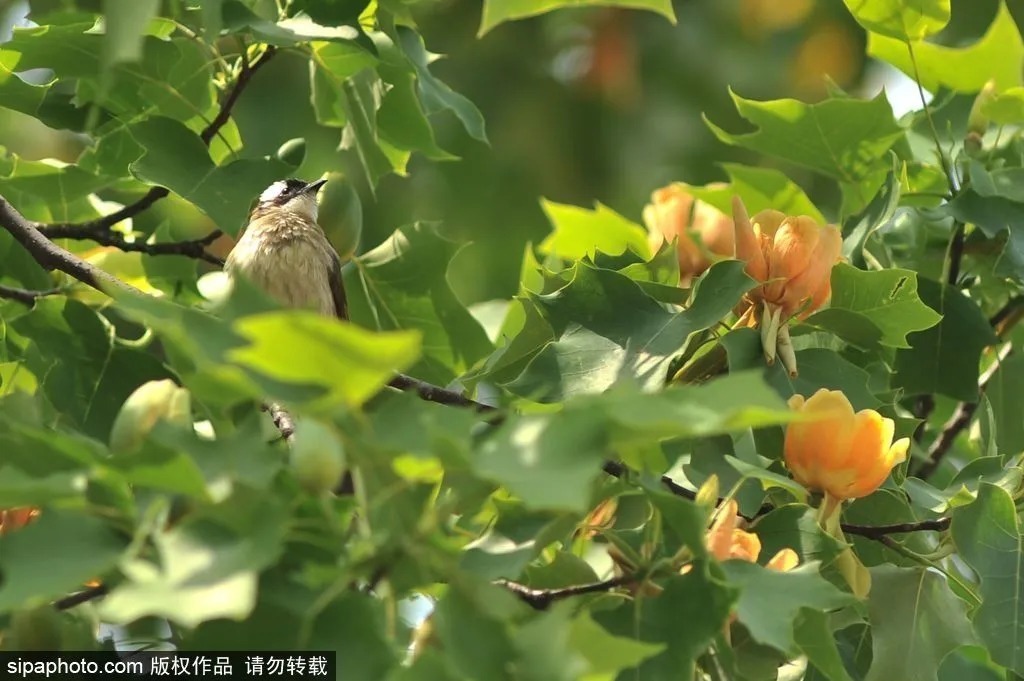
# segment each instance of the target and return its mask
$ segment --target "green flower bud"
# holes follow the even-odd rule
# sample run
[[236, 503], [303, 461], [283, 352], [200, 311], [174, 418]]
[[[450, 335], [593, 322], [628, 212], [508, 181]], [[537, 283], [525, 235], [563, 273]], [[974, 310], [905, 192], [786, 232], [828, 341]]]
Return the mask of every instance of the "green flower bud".
[[297, 425], [292, 445], [290, 461], [292, 471], [300, 485], [311, 494], [318, 495], [329, 493], [337, 486], [345, 470], [345, 458], [343, 445], [332, 428], [316, 421], [307, 420]]
[[297, 167], [302, 164], [306, 151], [306, 142], [304, 138], [293, 138], [280, 146], [276, 153], [277, 158], [286, 163], [292, 166]]
[[341, 173], [328, 173], [327, 182], [320, 191], [319, 214], [318, 221], [333, 245], [343, 259], [350, 257], [357, 249], [361, 235], [362, 223], [362, 210], [358, 195], [354, 189]]
[[110, 437], [110, 448], [116, 454], [128, 454], [137, 450], [158, 421], [163, 420], [189, 428], [192, 426], [191, 403], [189, 391], [180, 387], [169, 379], [150, 381], [140, 386], [127, 398], [114, 421]]
[[995, 81], [990, 79], [978, 94], [975, 99], [969, 114], [968, 123], [968, 129], [969, 133], [973, 133], [980, 137], [987, 132], [990, 122], [989, 117], [983, 112], [986, 105], [995, 100], [997, 96]]

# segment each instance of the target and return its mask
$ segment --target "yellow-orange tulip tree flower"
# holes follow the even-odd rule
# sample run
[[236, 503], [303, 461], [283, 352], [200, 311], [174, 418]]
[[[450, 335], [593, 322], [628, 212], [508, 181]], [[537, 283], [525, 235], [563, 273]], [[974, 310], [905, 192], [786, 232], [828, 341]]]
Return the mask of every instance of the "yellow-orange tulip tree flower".
[[757, 281], [764, 282], [748, 293], [747, 298], [752, 305], [755, 318], [759, 318], [765, 355], [769, 363], [773, 363], [778, 352], [790, 374], [796, 376], [796, 360], [789, 337], [787, 322], [793, 317], [804, 318], [824, 304], [831, 294], [830, 279], [832, 267], [841, 260], [842, 236], [836, 225], [819, 225], [813, 218], [806, 216], [788, 216], [776, 210], [764, 210], [750, 218], [739, 196], [733, 198], [736, 257], [746, 263], [746, 272]]
[[[718, 510], [717, 515], [706, 536], [709, 552], [719, 561], [734, 559], [756, 562], [761, 552], [761, 544], [757, 535], [739, 528], [738, 504], [735, 500], [730, 499], [725, 506]], [[800, 559], [793, 549], [786, 548], [781, 550], [769, 560], [766, 566], [770, 569], [781, 571], [787, 571], [796, 567]]]
[[881, 416], [877, 411], [865, 409], [855, 413], [850, 402], [841, 391], [821, 389], [808, 399], [796, 394], [788, 400], [790, 407], [798, 412], [818, 416], [814, 421], [794, 422], [787, 427], [784, 444], [785, 461], [795, 480], [806, 487], [825, 492], [826, 499], [839, 500], [859, 498], [874, 492], [885, 480], [894, 466], [905, 460], [909, 445], [908, 437], [893, 442], [895, 424], [892, 420]]
[[[677, 239], [677, 246], [681, 285], [688, 285], [692, 278], [704, 272], [710, 265], [709, 253], [730, 258], [734, 256], [734, 226], [730, 217], [713, 206], [695, 198], [687, 189], [685, 185], [676, 183], [657, 190], [652, 194], [651, 203], [646, 206], [643, 212], [643, 218], [648, 230], [651, 247], [656, 251], [666, 240]], [[695, 241], [691, 232], [695, 233], [699, 240]]]

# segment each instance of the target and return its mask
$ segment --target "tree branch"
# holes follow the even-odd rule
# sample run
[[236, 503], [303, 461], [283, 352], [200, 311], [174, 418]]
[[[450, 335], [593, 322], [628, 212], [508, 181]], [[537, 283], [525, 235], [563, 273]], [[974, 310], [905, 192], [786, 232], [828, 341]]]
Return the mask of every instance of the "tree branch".
[[988, 384], [1002, 363], [1013, 351], [1012, 344], [1008, 343], [998, 351], [995, 361], [984, 371], [979, 380], [979, 401], [971, 402], [961, 402], [944, 426], [928, 451], [928, 458], [915, 470], [915, 477], [926, 479], [934, 473], [960, 433], [968, 427], [978, 406], [981, 396], [985, 391]]
[[0, 196], [0, 226], [4, 227], [32, 256], [47, 271], [60, 271], [100, 291], [108, 294], [113, 290], [119, 290], [142, 294], [139, 290], [58, 246], [43, 235], [32, 223], [27, 220], [4, 198]]
[[461, 393], [440, 387], [403, 374], [398, 374], [388, 383], [392, 388], [407, 392], [414, 392], [424, 400], [446, 405], [471, 408], [481, 412], [496, 411], [496, 407], [479, 402], [467, 397]]
[[0, 298], [14, 300], [28, 306], [32, 306], [36, 299], [65, 292], [65, 288], [59, 287], [43, 290], [30, 290], [2, 285], [0, 285]]
[[[223, 264], [219, 259], [205, 252], [204, 247], [218, 238], [223, 233], [218, 229], [199, 239], [158, 244], [126, 241], [123, 235], [108, 231], [110, 227], [122, 221], [135, 216], [150, 208], [153, 204], [169, 195], [169, 189], [154, 185], [143, 197], [113, 213], [90, 221], [75, 223], [33, 224], [37, 229], [51, 239], [64, 238], [93, 240], [102, 245], [113, 246], [125, 251], [135, 251], [155, 255], [182, 255], [203, 260], [219, 266]], [[227, 122], [236, 103], [255, 73], [276, 54], [276, 48], [270, 44], [255, 62], [250, 65], [246, 63], [214, 118], [200, 133], [201, 140], [207, 146]]]
[[555, 589], [535, 589], [516, 582], [503, 579], [498, 580], [493, 583], [507, 589], [536, 610], [543, 610], [549, 607], [553, 602], [572, 597], [596, 593], [603, 593], [634, 582], [636, 578], [629, 576], [619, 576], [604, 581]]
[[291, 444], [295, 431], [295, 426], [294, 421], [290, 414], [279, 403], [270, 403], [263, 406], [264, 410], [269, 412], [275, 426], [278, 430], [285, 441]]
[[949, 529], [951, 522], [951, 517], [941, 517], [936, 519], [880, 526], [865, 526], [850, 524], [842, 524], [841, 526], [844, 532], [872, 539], [876, 539], [893, 534], [917, 532], [922, 531], [934, 531], [941, 532]]
[[[884, 535], [922, 531], [943, 531], [948, 528], [951, 518], [943, 517], [938, 519], [890, 525], [870, 526], [842, 523], [841, 527], [844, 532], [874, 539]], [[674, 495], [691, 500], [696, 499], [696, 493], [678, 484], [666, 475], [660, 477], [661, 483]], [[628, 470], [622, 463], [614, 461], [606, 461], [602, 468], [604, 472], [614, 477], [622, 478], [627, 475]], [[766, 504], [761, 507], [752, 519], [743, 515], [745, 520], [751, 521], [775, 508]]]
[[103, 596], [107, 594], [110, 590], [103, 584], [97, 585], [64, 597], [54, 602], [54, 607], [58, 610], [67, 610], [76, 606]]

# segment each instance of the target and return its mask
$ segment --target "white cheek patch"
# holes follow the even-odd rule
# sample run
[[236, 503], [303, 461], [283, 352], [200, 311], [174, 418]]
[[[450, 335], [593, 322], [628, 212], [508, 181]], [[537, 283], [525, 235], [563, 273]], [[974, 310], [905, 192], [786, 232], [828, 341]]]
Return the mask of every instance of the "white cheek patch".
[[272, 184], [266, 189], [262, 193], [259, 198], [259, 202], [266, 202], [274, 200], [282, 194], [287, 188], [287, 184], [283, 181], [277, 181]]

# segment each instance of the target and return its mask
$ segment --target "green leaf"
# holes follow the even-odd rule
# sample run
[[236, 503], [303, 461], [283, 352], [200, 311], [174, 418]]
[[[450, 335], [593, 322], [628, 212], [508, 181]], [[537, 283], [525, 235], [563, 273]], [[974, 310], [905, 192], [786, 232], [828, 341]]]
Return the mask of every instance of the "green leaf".
[[854, 603], [853, 597], [841, 591], [818, 574], [817, 566], [808, 564], [786, 572], [771, 570], [745, 560], [728, 560], [721, 565], [728, 582], [740, 588], [740, 597], [736, 609], [738, 619], [758, 642], [769, 645], [783, 652], [790, 653], [795, 651], [796, 645], [793, 635], [794, 623], [803, 608], [822, 610], [836, 609]]
[[830, 625], [828, 613], [806, 608], [800, 612], [794, 626], [794, 638], [799, 648], [807, 657], [813, 668], [831, 681], [851, 681], [851, 677], [845, 668], [837, 646], [835, 636]]
[[898, 348], [909, 348], [907, 334], [932, 328], [943, 318], [922, 302], [918, 294], [917, 273], [910, 270], [892, 269], [865, 271], [840, 263], [833, 268], [831, 277], [832, 295], [829, 307], [816, 313], [807, 319], [806, 323], [832, 332], [845, 340], [865, 349], [871, 349], [879, 345]]
[[631, 600], [613, 611], [593, 611], [593, 618], [613, 635], [632, 638], [640, 642], [665, 645], [664, 652], [647, 659], [632, 673], [625, 676], [643, 679], [692, 679], [695, 660], [711, 643], [725, 625], [737, 593], [718, 580], [711, 581], [703, 569], [694, 569], [684, 576], [674, 576], [659, 584], [665, 588], [657, 597]]
[[592, 210], [542, 199], [541, 206], [554, 228], [553, 232], [544, 239], [539, 246], [540, 253], [553, 254], [568, 260], [577, 260], [587, 257], [594, 258], [597, 252], [618, 256], [629, 250], [646, 259], [652, 256], [647, 238], [647, 230], [600, 203]]
[[477, 140], [488, 143], [483, 116], [472, 102], [435, 77], [429, 70], [429, 64], [436, 55], [428, 53], [420, 35], [408, 27], [396, 26], [398, 42], [416, 72], [418, 89], [421, 101], [427, 113], [431, 114], [446, 110], [451, 112], [456, 116], [470, 136]]
[[224, 617], [243, 619], [251, 613], [256, 601], [257, 574], [259, 570], [277, 561], [284, 547], [287, 513], [281, 502], [263, 495], [248, 493], [233, 496], [227, 503], [192, 513], [175, 526], [152, 537], [160, 557], [157, 564], [136, 557], [123, 565], [126, 581], [116, 586], [100, 605], [101, 618], [112, 623], [127, 623], [148, 615], [164, 617], [188, 627], [193, 627], [204, 621]]
[[261, 42], [287, 47], [310, 41], [321, 40], [353, 41], [360, 37], [361, 33], [357, 27], [344, 25], [327, 26], [318, 24], [307, 16], [285, 19], [275, 23], [256, 14], [239, 0], [216, 0], [222, 3], [222, 27], [229, 33], [249, 31]]
[[590, 500], [589, 482], [600, 474], [600, 464], [609, 454], [606, 427], [601, 414], [583, 411], [571, 411], [556, 416], [528, 415], [507, 421], [480, 449], [474, 462], [477, 473], [501, 483], [522, 500], [530, 508], [584, 512]]
[[588, 675], [582, 679], [611, 679], [620, 671], [638, 666], [645, 660], [662, 652], [665, 648], [664, 644], [645, 643], [629, 637], [613, 636], [593, 620], [589, 614], [585, 612], [572, 622], [569, 640], [571, 649], [581, 654], [589, 664]]
[[985, 393], [991, 406], [994, 422], [994, 432], [996, 448], [1007, 458], [1024, 450], [1024, 422], [1020, 417], [1020, 405], [1024, 403], [1024, 356], [1014, 355], [1003, 361], [988, 383]]
[[86, 476], [80, 472], [59, 472], [42, 477], [30, 476], [11, 466], [0, 466], [0, 508], [10, 508], [38, 506], [60, 500], [83, 498], [86, 486]]
[[724, 261], [714, 265], [701, 279], [695, 288], [691, 304], [681, 312], [673, 314], [644, 294], [636, 283], [619, 273], [596, 268], [584, 262], [576, 263], [571, 283], [557, 292], [534, 298], [555, 332], [557, 340], [544, 348], [513, 383], [506, 386], [511, 391], [535, 400], [549, 402], [562, 401], [579, 394], [601, 392], [619, 381], [634, 381], [647, 390], [657, 389], [665, 383], [672, 357], [680, 351], [689, 335], [714, 325], [728, 313], [753, 283], [740, 261]]
[[1024, 123], [1024, 87], [1011, 87], [996, 95], [994, 99], [984, 102], [981, 107], [981, 113], [993, 123], [1000, 126]]
[[193, 203], [213, 219], [219, 228], [230, 234], [236, 234], [245, 224], [251, 202], [271, 183], [290, 174], [293, 167], [275, 158], [253, 159], [240, 159], [223, 166], [215, 166], [205, 146], [196, 134], [179, 122], [166, 117], [156, 116], [131, 127], [131, 135], [145, 150], [144, 155], [131, 165], [131, 171], [138, 178], [148, 183], [164, 186]]
[[41, 604], [80, 589], [85, 582], [98, 577], [116, 565], [128, 544], [128, 539], [113, 530], [104, 522], [92, 516], [47, 508], [34, 522], [16, 532], [0, 536], [0, 574], [4, 575], [0, 587], [0, 613], [9, 612], [24, 605]]
[[353, 43], [337, 42], [313, 42], [312, 46], [312, 65], [310, 69], [312, 98], [317, 121], [325, 125], [340, 127], [344, 127], [349, 120], [343, 100], [342, 86], [344, 82], [364, 69], [374, 67], [377, 63], [377, 59], [361, 47]]
[[112, 179], [88, 171], [74, 165], [65, 165], [51, 161], [29, 161], [15, 154], [0, 155], [0, 193], [27, 218], [47, 222], [72, 221], [86, 217], [80, 214], [82, 201], [92, 193], [108, 186]]
[[160, 5], [159, 0], [104, 0], [103, 6], [106, 32], [104, 62], [108, 66], [122, 62], [138, 61], [142, 56], [143, 39], [149, 22], [157, 15]]
[[671, 0], [484, 0], [483, 14], [478, 36], [482, 36], [500, 23], [513, 20], [534, 16], [561, 8], [588, 6], [611, 6], [647, 10], [661, 14], [674, 24], [676, 20]]
[[[979, 92], [988, 80], [993, 79], [1000, 90], [1024, 84], [1021, 69], [1017, 67], [1024, 59], [1024, 43], [1011, 14], [1004, 2], [1000, 2], [998, 12], [990, 28], [977, 43], [964, 47], [950, 47], [934, 43], [916, 42], [912, 44], [920, 75], [921, 85], [932, 93], [944, 88], [959, 92]], [[868, 54], [892, 64], [912, 78], [916, 76], [905, 42], [874, 33], [868, 33]], [[932, 5], [943, 0], [924, 0]], [[859, 0], [847, 0], [848, 4]], [[948, 12], [948, 0], [945, 3]]]
[[984, 482], [979, 488], [976, 502], [957, 510], [953, 516], [952, 531], [954, 540], [961, 556], [980, 577], [982, 603], [974, 617], [974, 625], [981, 639], [986, 645], [994, 661], [1020, 674], [1024, 674], [1024, 575], [1024, 545], [1021, 525], [1011, 495], [1000, 487]]
[[235, 321], [233, 328], [250, 341], [249, 345], [229, 351], [230, 358], [270, 378], [287, 383], [322, 386], [325, 391], [322, 397], [313, 400], [310, 406], [317, 409], [339, 404], [358, 405], [378, 392], [396, 372], [408, 368], [418, 356], [421, 335], [413, 331], [374, 333], [344, 322], [310, 312], [289, 310], [249, 316]]
[[728, 215], [732, 214], [732, 196], [737, 195], [742, 199], [749, 214], [753, 215], [765, 209], [776, 209], [788, 215], [808, 215], [823, 224], [827, 221], [801, 188], [780, 171], [772, 168], [759, 168], [730, 163], [721, 163], [731, 182], [724, 186], [720, 182], [702, 186], [684, 185], [695, 197], [712, 205]]
[[943, 29], [950, 20], [950, 0], [843, 0], [858, 23], [870, 32], [880, 34], [906, 42], [920, 40]]
[[889, 165], [885, 152], [905, 133], [894, 120], [891, 108], [883, 92], [871, 100], [841, 99], [828, 99], [818, 104], [807, 104], [791, 99], [756, 102], [731, 93], [738, 114], [758, 128], [755, 132], [740, 134], [729, 133], [704, 118], [714, 134], [725, 143], [743, 147], [806, 167], [840, 181], [858, 196], [861, 205], [865, 205], [874, 193], [868, 194], [865, 183], [869, 180], [875, 185], [882, 180]]
[[968, 299], [956, 288], [930, 279], [921, 279], [918, 284], [921, 301], [944, 316], [939, 324], [927, 330], [915, 333], [910, 338], [911, 349], [897, 351], [892, 386], [901, 388], [909, 395], [929, 393], [940, 393], [959, 400], [970, 402], [977, 400], [980, 355], [984, 348], [996, 342], [996, 338], [987, 320], [975, 303]]
[[936, 571], [924, 568], [901, 568], [889, 565], [871, 568], [872, 584], [868, 605], [872, 630], [873, 659], [865, 681], [888, 681], [895, 679], [910, 681], [935, 681], [938, 669], [944, 657], [955, 648], [973, 643], [975, 636], [965, 612], [965, 604], [953, 594], [945, 577]]
[[494, 349], [482, 328], [455, 296], [448, 282], [448, 266], [459, 246], [446, 239], [433, 225], [418, 223], [400, 228], [373, 250], [358, 257], [354, 268], [345, 278], [351, 317], [358, 324], [384, 331], [416, 329], [422, 336], [422, 357], [412, 370], [419, 378], [444, 385], [467, 370]]
[[375, 90], [379, 85], [379, 79], [365, 71], [361, 72], [339, 83], [341, 97], [339, 101], [348, 124], [342, 143], [343, 148], [354, 149], [365, 175], [368, 185], [373, 189], [381, 178], [393, 171], [404, 176], [409, 153], [393, 149], [387, 150], [378, 136], [376, 117], [377, 104]]
[[815, 511], [803, 504], [787, 504], [772, 510], [766, 514], [757, 518], [751, 529], [761, 540], [761, 563], [769, 560], [781, 550], [787, 548], [795, 550], [803, 563], [815, 561], [827, 566], [838, 556], [845, 547], [844, 543], [826, 533], [817, 521]]
[[998, 238], [1006, 231], [1006, 242], [1003, 252], [996, 262], [995, 270], [996, 274], [1011, 274], [1019, 277], [1024, 276], [1024, 230], [1021, 226], [1024, 218], [1024, 192], [1020, 189], [1024, 174], [1024, 167], [997, 169], [991, 172], [976, 163], [971, 165], [971, 185], [961, 190], [954, 199], [940, 209], [959, 221], [976, 225], [988, 238]]
[[116, 345], [110, 324], [94, 311], [76, 300], [51, 297], [37, 302], [32, 312], [17, 319], [11, 325], [17, 332], [34, 341], [26, 352], [26, 366], [37, 376], [41, 377], [41, 388], [56, 411], [85, 434], [105, 442], [120, 405], [134, 389], [147, 381], [171, 377], [170, 373], [154, 355]]

